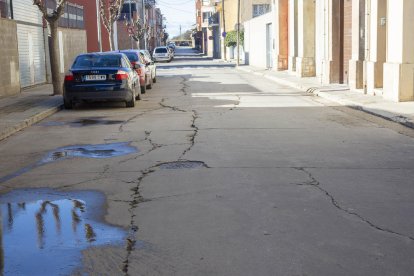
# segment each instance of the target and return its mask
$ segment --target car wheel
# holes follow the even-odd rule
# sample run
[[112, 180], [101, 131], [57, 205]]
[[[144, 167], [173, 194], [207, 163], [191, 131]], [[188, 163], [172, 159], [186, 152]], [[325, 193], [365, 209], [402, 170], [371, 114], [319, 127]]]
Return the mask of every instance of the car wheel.
[[136, 100], [135, 92], [135, 88], [133, 92], [132, 99], [130, 101], [126, 101], [126, 107], [129, 108], [135, 107], [135, 98]]
[[135, 90], [135, 94], [138, 96], [136, 96], [136, 100], [141, 100], [142, 98], [142, 96], [141, 89], [138, 89], [136, 86]]
[[[147, 86], [145, 85], [141, 85], [140, 88], [141, 94], [145, 94], [146, 92]], [[146, 81], [145, 82], [146, 84]]]
[[153, 81], [151, 77], [150, 79], [150, 83], [146, 86], [148, 90], [149, 89], [153, 89], [152, 88]]
[[68, 100], [64, 99], [64, 108], [69, 110], [72, 109], [73, 109], [73, 102]]

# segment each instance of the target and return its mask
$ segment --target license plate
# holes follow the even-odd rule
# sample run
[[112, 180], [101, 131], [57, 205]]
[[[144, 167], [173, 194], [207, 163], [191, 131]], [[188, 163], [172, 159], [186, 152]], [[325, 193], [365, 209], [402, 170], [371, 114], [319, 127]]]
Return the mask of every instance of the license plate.
[[86, 81], [97, 81], [106, 80], [106, 75], [86, 75], [85, 78]]

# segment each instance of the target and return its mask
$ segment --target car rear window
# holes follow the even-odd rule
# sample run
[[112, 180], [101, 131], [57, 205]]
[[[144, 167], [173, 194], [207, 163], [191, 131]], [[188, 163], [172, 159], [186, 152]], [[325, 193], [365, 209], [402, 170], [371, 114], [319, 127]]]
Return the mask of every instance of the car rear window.
[[165, 48], [156, 48], [155, 51], [155, 53], [167, 53], [167, 49]]
[[75, 68], [100, 67], [121, 67], [121, 57], [117, 55], [82, 55], [77, 58], [73, 66]]
[[137, 62], [139, 61], [138, 56], [137, 54], [133, 53], [124, 53], [128, 58], [131, 62]]

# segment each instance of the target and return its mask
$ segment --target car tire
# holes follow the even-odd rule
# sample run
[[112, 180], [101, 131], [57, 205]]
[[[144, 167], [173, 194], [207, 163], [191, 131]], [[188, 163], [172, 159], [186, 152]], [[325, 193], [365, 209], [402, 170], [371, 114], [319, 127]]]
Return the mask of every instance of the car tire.
[[73, 102], [68, 100], [64, 99], [64, 108], [69, 110], [73, 109]]
[[135, 88], [136, 90], [135, 89], [136, 98], [134, 99], [138, 100], [141, 100], [142, 98], [142, 96], [141, 89]]
[[135, 88], [133, 92], [132, 99], [130, 101], [126, 101], [126, 106], [127, 108], [131, 108], [135, 107], [135, 99], [136, 101], [135, 90], [136, 90]]
[[[146, 92], [147, 86], [145, 85], [141, 85], [140, 88], [141, 94], [145, 94]], [[145, 82], [146, 84], [146, 81]]]
[[153, 81], [151, 77], [150, 79], [150, 83], [145, 87], [148, 89], [152, 89], [152, 87]]

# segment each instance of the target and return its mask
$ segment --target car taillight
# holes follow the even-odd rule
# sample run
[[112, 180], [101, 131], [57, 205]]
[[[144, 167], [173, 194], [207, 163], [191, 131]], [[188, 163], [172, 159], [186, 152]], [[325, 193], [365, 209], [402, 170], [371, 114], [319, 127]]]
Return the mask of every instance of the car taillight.
[[63, 80], [68, 81], [71, 82], [69, 81], [74, 81], [75, 80], [74, 75], [70, 72], [65, 75], [65, 79]]
[[124, 80], [128, 79], [128, 73], [124, 71], [119, 70], [116, 74], [115, 77], [116, 80]]

